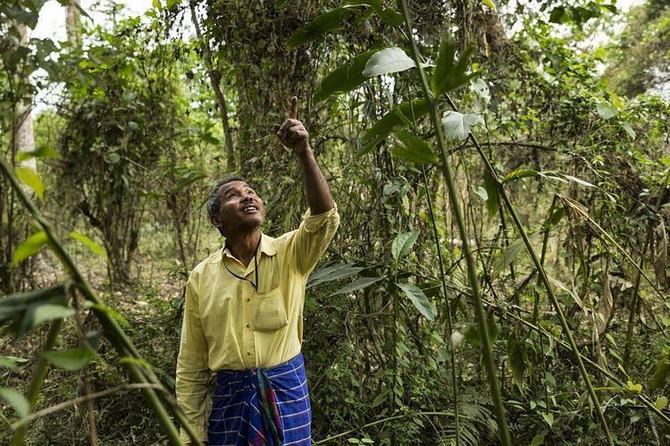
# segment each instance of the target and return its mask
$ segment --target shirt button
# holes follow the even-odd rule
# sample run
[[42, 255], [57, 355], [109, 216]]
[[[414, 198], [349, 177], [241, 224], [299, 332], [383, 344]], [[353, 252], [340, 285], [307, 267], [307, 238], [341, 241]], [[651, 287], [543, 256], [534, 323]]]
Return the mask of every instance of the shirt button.
[[250, 328], [250, 324], [246, 324], [246, 328]]
[[251, 356], [253, 354], [251, 352], [247, 352], [247, 355]]
[[251, 301], [251, 298], [247, 298], [246, 301], [249, 302]]

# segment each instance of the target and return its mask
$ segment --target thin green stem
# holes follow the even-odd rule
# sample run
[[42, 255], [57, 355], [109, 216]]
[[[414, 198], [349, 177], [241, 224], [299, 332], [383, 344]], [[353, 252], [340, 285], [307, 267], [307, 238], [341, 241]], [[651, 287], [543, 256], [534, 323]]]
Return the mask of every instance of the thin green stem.
[[435, 101], [430, 90], [417, 45], [413, 35], [407, 0], [400, 1], [408, 37], [412, 50], [413, 57], [421, 79], [421, 85], [425, 99], [429, 102], [430, 116], [435, 129], [442, 162], [442, 168], [451, 204], [462, 241], [462, 250], [466, 260], [468, 277], [472, 292], [472, 296], [479, 329], [483, 355], [493, 402], [495, 408], [501, 441], [504, 446], [509, 446], [513, 444], [510, 433], [496, 373], [497, 370], [492, 351], [492, 343], [488, 331], [486, 316], [482, 302], [476, 268], [470, 245], [467, 231], [456, 188], [447, 155], [447, 150], [445, 146], [443, 130], [437, 112]]

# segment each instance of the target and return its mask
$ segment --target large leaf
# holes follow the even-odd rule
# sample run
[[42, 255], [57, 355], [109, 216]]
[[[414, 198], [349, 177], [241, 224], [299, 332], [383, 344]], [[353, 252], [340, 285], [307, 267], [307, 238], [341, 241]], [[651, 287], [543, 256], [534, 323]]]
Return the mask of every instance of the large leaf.
[[12, 265], [15, 266], [27, 258], [37, 253], [48, 241], [48, 236], [44, 231], [40, 231], [33, 234], [15, 248], [12, 257]]
[[613, 117], [619, 113], [619, 109], [613, 105], [606, 101], [600, 101], [596, 107], [598, 115], [603, 119], [607, 120]]
[[401, 141], [402, 145], [396, 146], [393, 150], [393, 154], [400, 158], [413, 163], [418, 164], [434, 163], [437, 162], [437, 158], [429, 144], [412, 133], [405, 130], [399, 129], [394, 132], [397, 138]]
[[511, 181], [523, 178], [532, 177], [536, 176], [538, 174], [538, 170], [522, 168], [521, 169], [517, 169], [509, 173], [503, 177], [500, 183], [505, 184]]
[[369, 129], [365, 133], [362, 139], [362, 145], [364, 153], [371, 149], [377, 144], [383, 140], [398, 126], [404, 123], [408, 124], [428, 113], [429, 109], [428, 102], [422, 99], [418, 99], [412, 101], [403, 103], [395, 107], [387, 113]]
[[70, 371], [74, 371], [79, 370], [85, 367], [94, 359], [96, 355], [94, 351], [87, 347], [80, 347], [82, 348], [71, 349], [63, 351], [46, 351], [41, 353], [43, 357], [52, 364], [60, 368]]
[[19, 418], [23, 418], [29, 415], [30, 411], [30, 404], [26, 398], [22, 394], [15, 390], [11, 388], [5, 387], [0, 387], [0, 398], [4, 399], [15, 411], [19, 417]]
[[341, 29], [345, 21], [356, 13], [357, 7], [347, 6], [341, 6], [318, 16], [309, 23], [292, 34], [287, 41], [287, 45], [290, 49], [317, 39], [326, 34]]
[[479, 124], [480, 125], [484, 125], [483, 119], [480, 115], [468, 113], [464, 114], [454, 111], [448, 111], [443, 115], [442, 124], [444, 128], [445, 134], [448, 140], [457, 141], [465, 140], [468, 136], [470, 134], [472, 126]]
[[32, 169], [28, 167], [23, 166], [19, 166], [15, 168], [15, 172], [19, 180], [31, 188], [40, 199], [44, 199], [44, 191], [45, 189], [42, 181], [39, 175]]
[[413, 246], [417, 239], [419, 233], [416, 231], [410, 231], [412, 232], [402, 233], [398, 234], [394, 239], [392, 243], [391, 250], [393, 258], [397, 260], [407, 255], [411, 250]]
[[66, 288], [63, 284], [52, 288], [34, 290], [29, 292], [16, 294], [0, 298], [0, 323], [7, 320], [16, 315], [26, 310], [32, 305], [43, 303], [58, 303], [65, 304], [66, 300]]
[[370, 50], [358, 55], [350, 62], [339, 67], [326, 76], [321, 83], [313, 98], [315, 103], [322, 101], [334, 94], [347, 92], [356, 88], [360, 85], [367, 79], [363, 74], [363, 70], [367, 62], [376, 50]]
[[401, 72], [415, 67], [415, 62], [400, 47], [390, 47], [377, 52], [368, 60], [363, 73], [364, 76], [370, 77], [399, 72]]
[[436, 97], [446, 91], [447, 92], [466, 84], [472, 76], [466, 74], [468, 68], [470, 56], [473, 50], [469, 48], [465, 50], [459, 59], [455, 59], [456, 46], [453, 40], [444, 36], [441, 40], [439, 54], [436, 66], [431, 81], [433, 93]]
[[334, 292], [329, 295], [329, 297], [341, 294], [349, 293], [355, 291], [363, 289], [383, 279], [382, 277], [362, 277], [349, 284], [348, 284]]
[[525, 247], [524, 242], [521, 238], [519, 238], [507, 246], [496, 260], [493, 267], [492, 276], [495, 277], [506, 268], [514, 262], [523, 251]]
[[352, 277], [367, 268], [363, 267], [357, 267], [352, 264], [342, 263], [323, 267], [313, 272], [308, 279], [308, 287], [312, 287], [327, 282]]
[[105, 249], [101, 246], [83, 234], [77, 231], [73, 231], [68, 235], [72, 238], [82, 243], [94, 253], [106, 259], [107, 255]]
[[421, 314], [432, 322], [436, 316], [436, 312], [432, 304], [422, 290], [413, 284], [405, 283], [395, 283], [406, 295]]
[[63, 305], [47, 303], [45, 304], [35, 304], [30, 306], [26, 311], [23, 318], [20, 323], [18, 328], [17, 335], [21, 336], [28, 332], [39, 325], [45, 322], [57, 319], [60, 319], [71, 316], [76, 312], [71, 308]]

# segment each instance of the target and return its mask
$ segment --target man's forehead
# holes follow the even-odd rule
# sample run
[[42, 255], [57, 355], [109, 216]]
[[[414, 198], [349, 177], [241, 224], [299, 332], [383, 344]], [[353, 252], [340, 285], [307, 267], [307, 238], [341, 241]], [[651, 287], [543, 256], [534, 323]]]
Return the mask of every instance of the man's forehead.
[[229, 190], [234, 189], [238, 189], [251, 188], [249, 184], [244, 181], [240, 180], [233, 180], [222, 185], [220, 189], [220, 193], [222, 194]]

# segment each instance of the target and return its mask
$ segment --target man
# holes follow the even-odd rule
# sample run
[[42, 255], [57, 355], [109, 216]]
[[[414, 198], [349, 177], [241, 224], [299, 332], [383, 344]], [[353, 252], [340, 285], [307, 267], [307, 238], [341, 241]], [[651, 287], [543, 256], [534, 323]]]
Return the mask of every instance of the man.
[[[186, 288], [185, 308], [176, 378], [177, 400], [198, 436], [210, 445], [286, 445], [311, 446], [311, 409], [301, 349], [303, 324], [302, 317], [306, 279], [332, 239], [339, 224], [339, 217], [327, 183], [314, 157], [304, 125], [296, 119], [297, 97], [291, 100], [288, 119], [276, 130], [280, 142], [293, 150], [302, 168], [309, 209], [298, 229], [275, 239], [260, 232], [266, 211], [263, 201], [245, 181], [235, 178], [219, 182], [212, 191], [208, 205], [210, 220], [225, 238], [225, 246], [198, 265], [190, 275]], [[211, 412], [206, 406], [210, 372], [216, 372], [216, 387], [213, 393]], [[182, 429], [182, 437], [187, 444], [191, 441]]]

